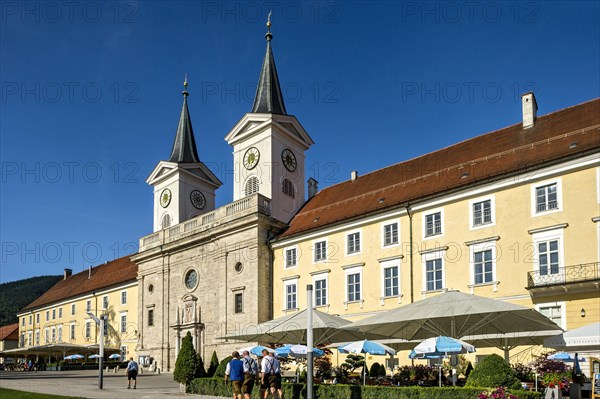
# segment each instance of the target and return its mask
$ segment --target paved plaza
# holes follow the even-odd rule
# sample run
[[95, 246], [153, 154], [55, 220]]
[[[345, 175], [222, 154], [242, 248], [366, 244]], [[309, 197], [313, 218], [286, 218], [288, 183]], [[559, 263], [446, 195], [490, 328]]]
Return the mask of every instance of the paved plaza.
[[[138, 398], [143, 399], [184, 397], [189, 395], [179, 393], [179, 384], [173, 381], [172, 374], [145, 374], [139, 375], [137, 389], [126, 389], [127, 381], [124, 372], [116, 373], [110, 372], [104, 374], [104, 390], [98, 390], [98, 371], [52, 371], [36, 372], [0, 371], [0, 387], [10, 389], [67, 396], [91, 398], [108, 398], [112, 399], [125, 398]], [[194, 395], [195, 398], [208, 399], [220, 399], [216, 397]]]

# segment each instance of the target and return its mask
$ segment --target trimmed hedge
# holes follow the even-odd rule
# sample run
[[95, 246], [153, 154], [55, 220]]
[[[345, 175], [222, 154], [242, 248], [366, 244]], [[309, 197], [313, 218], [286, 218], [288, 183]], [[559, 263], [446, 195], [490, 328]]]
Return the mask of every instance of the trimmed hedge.
[[[479, 395], [486, 388], [444, 387], [401, 387], [345, 385], [340, 384], [334, 385], [323, 384], [314, 386], [314, 399], [321, 399], [477, 399]], [[222, 379], [214, 378], [196, 378], [187, 387], [188, 393], [226, 397], [231, 397], [233, 392], [230, 384], [226, 384]], [[283, 384], [284, 398], [289, 399], [306, 399], [306, 387], [302, 384], [293, 384]], [[542, 394], [535, 392], [514, 390], [510, 392], [519, 399], [540, 399]], [[251, 398], [259, 398], [259, 390], [256, 385]]]

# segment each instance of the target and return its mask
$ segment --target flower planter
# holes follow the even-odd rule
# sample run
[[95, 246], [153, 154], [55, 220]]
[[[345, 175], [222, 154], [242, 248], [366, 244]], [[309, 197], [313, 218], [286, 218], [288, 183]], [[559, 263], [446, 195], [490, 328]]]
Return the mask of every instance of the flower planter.
[[561, 389], [558, 387], [547, 387], [545, 390], [543, 399], [561, 399], [563, 398]]

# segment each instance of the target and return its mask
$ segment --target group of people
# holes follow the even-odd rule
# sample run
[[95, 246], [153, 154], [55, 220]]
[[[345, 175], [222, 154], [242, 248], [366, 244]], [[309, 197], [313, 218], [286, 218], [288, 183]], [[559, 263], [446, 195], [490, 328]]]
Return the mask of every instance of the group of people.
[[283, 399], [281, 372], [280, 362], [267, 350], [263, 348], [262, 355], [262, 360], [260, 366], [260, 375], [258, 363], [250, 355], [249, 351], [243, 351], [241, 360], [240, 355], [236, 350], [232, 354], [232, 359], [227, 365], [225, 376], [225, 382], [231, 382], [233, 389], [233, 399], [250, 399], [256, 381], [260, 381], [260, 399], [267, 399], [270, 393], [274, 399]]

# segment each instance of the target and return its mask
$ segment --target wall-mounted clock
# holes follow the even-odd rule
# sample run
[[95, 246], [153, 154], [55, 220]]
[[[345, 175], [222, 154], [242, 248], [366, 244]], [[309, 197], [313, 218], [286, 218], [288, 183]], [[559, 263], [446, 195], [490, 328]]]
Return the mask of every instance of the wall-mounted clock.
[[245, 153], [243, 159], [243, 164], [246, 169], [250, 170], [254, 168], [258, 163], [260, 157], [260, 153], [258, 149], [255, 147], [250, 147]]
[[198, 209], [202, 209], [204, 208], [206, 204], [206, 200], [204, 195], [203, 194], [203, 193], [198, 190], [193, 190], [190, 194], [190, 199], [193, 206]]
[[281, 155], [282, 161], [284, 166], [288, 171], [292, 172], [296, 170], [297, 164], [296, 158], [294, 153], [289, 149], [284, 149]]
[[171, 200], [172, 196], [171, 191], [167, 188], [162, 191], [160, 195], [160, 205], [164, 208], [166, 208], [169, 204]]

